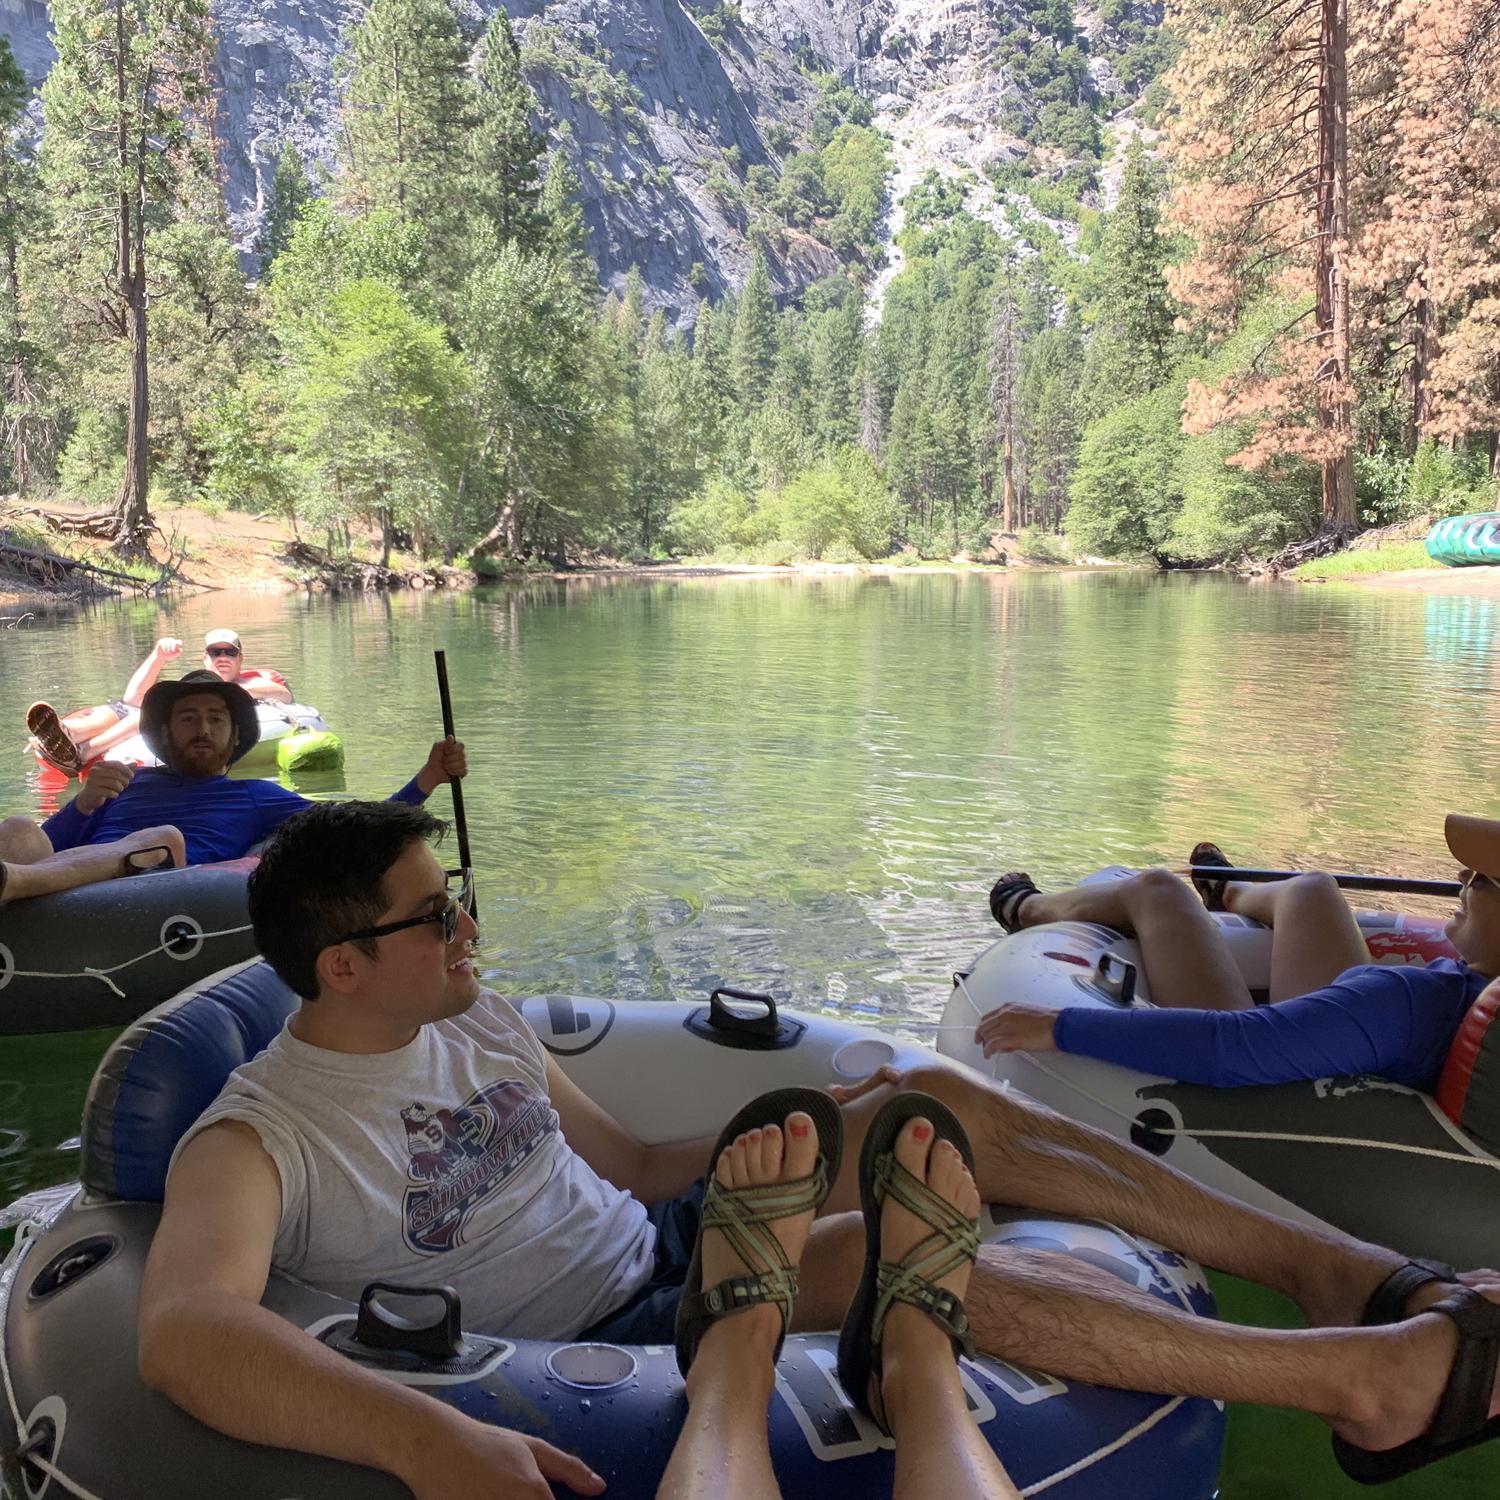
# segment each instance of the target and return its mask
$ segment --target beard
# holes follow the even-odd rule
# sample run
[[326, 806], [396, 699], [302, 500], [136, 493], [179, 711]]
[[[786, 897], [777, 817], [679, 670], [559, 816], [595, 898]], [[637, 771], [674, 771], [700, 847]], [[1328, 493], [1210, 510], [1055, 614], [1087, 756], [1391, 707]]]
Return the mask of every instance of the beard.
[[205, 744], [190, 744], [186, 746], [172, 746], [170, 756], [167, 761], [169, 769], [183, 776], [206, 779], [224, 774], [228, 768], [231, 749]]

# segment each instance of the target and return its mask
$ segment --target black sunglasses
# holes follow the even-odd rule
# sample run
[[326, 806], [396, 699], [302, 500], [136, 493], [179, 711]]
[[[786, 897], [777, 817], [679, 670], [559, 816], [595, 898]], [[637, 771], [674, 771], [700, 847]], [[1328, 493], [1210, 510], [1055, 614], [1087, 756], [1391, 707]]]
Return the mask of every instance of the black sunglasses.
[[470, 868], [456, 872], [462, 877], [459, 891], [447, 901], [443, 907], [432, 914], [379, 925], [346, 934], [327, 946], [335, 946], [340, 943], [376, 939], [404, 930], [428, 924], [441, 923], [444, 943], [451, 943], [456, 935], [460, 913], [471, 911], [473, 904], [473, 872]]
[[222, 657], [233, 658], [238, 657], [241, 653], [239, 648], [225, 645], [206, 647], [206, 654], [211, 658], [218, 658]]

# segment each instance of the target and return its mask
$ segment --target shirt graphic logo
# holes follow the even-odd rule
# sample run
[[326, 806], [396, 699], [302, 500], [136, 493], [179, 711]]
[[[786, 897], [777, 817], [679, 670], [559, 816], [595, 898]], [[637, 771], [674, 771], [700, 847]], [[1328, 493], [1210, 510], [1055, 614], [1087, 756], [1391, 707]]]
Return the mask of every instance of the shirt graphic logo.
[[403, 1198], [403, 1237], [408, 1246], [419, 1253], [439, 1253], [464, 1243], [464, 1229], [475, 1208], [503, 1188], [547, 1139], [551, 1131], [551, 1106], [517, 1080], [498, 1080], [477, 1091], [460, 1108], [431, 1110], [417, 1101], [401, 1111], [409, 1155], [406, 1187]]

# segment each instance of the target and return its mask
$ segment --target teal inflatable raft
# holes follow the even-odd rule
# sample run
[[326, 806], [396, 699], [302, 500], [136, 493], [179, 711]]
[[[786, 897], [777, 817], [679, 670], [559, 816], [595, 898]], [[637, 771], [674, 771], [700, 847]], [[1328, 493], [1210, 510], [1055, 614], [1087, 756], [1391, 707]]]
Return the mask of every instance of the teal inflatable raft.
[[1452, 566], [1500, 563], [1500, 512], [1487, 512], [1451, 517], [1438, 522], [1431, 527], [1425, 539], [1426, 551], [1437, 562]]

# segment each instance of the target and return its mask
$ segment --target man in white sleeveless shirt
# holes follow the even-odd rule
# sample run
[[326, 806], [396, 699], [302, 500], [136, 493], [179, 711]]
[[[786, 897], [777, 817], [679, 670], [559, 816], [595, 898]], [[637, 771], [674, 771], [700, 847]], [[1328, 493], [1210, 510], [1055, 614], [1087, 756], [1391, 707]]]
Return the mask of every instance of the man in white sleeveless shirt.
[[[544, 1441], [485, 1424], [350, 1361], [260, 1305], [271, 1266], [352, 1300], [372, 1280], [456, 1285], [471, 1329], [510, 1335], [668, 1344], [697, 1228], [699, 1189], [711, 1139], [645, 1146], [571, 1084], [507, 1001], [477, 985], [469, 951], [476, 929], [427, 844], [442, 826], [419, 808], [391, 802], [320, 804], [282, 825], [251, 882], [251, 912], [261, 950], [304, 1002], [264, 1053], [240, 1069], [177, 1148], [141, 1295], [139, 1355], [142, 1378], [202, 1420], [238, 1438], [378, 1467], [402, 1479], [420, 1500], [473, 1495], [548, 1500], [550, 1478], [585, 1496], [603, 1492], [603, 1480]], [[937, 1063], [845, 1090], [845, 1167], [805, 1247], [793, 1330], [838, 1328], [863, 1262], [856, 1165], [868, 1120], [899, 1086], [935, 1094], [959, 1115], [976, 1150], [976, 1183], [986, 1199], [1106, 1220], [1293, 1296], [1314, 1328], [1288, 1332], [1246, 1330], [1176, 1312], [1098, 1269], [1047, 1251], [986, 1246], [965, 1298], [980, 1349], [1057, 1375], [1121, 1387], [1305, 1407], [1362, 1447], [1393, 1448], [1428, 1428], [1454, 1361], [1454, 1321], [1423, 1310], [1456, 1288], [1440, 1275], [1411, 1279], [1400, 1254], [1263, 1215], [1198, 1187], [1145, 1154]], [[1368, 1302], [1390, 1308], [1394, 1286], [1399, 1323], [1357, 1329]], [[1494, 1294], [1494, 1272], [1464, 1278]]]

